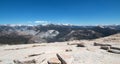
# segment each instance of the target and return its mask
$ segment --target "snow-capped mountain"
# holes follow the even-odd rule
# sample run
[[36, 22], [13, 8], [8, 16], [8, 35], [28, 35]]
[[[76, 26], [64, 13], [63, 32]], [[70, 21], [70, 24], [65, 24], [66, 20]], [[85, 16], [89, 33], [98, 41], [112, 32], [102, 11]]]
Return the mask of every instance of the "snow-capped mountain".
[[3, 44], [17, 44], [32, 43], [48, 42], [64, 41], [73, 40], [89, 39], [93, 39], [102, 37], [107, 36], [118, 33], [120, 32], [120, 25], [110, 25], [94, 26], [84, 26], [72, 25], [56, 24], [39, 25], [22, 25], [16, 24], [18, 25], [14, 24], [8, 24], [4, 25], [0, 25], [0, 43]]

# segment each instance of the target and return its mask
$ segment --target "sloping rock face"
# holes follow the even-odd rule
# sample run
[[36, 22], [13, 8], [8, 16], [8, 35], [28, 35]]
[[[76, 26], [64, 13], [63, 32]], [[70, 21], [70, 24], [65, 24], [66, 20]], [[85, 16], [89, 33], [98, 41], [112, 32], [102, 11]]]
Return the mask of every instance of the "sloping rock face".
[[107, 36], [118, 33], [120, 29], [115, 29], [114, 27], [114, 29], [110, 27], [97, 26], [92, 29], [95, 31], [103, 34], [103, 36]]
[[29, 41], [31, 43], [44, 42], [52, 42], [56, 40], [55, 36], [56, 37], [59, 33], [58, 31], [54, 30], [49, 30], [45, 32], [41, 32], [32, 37]]
[[103, 36], [104, 35], [98, 32], [96, 32], [92, 30], [73, 30], [75, 31], [71, 31], [65, 38], [67, 40], [73, 40], [86, 39], [93, 39], [98, 38]]
[[48, 42], [64, 41], [73, 40], [89, 39], [93, 39], [107, 36], [118, 33], [120, 32], [120, 29], [117, 27], [120, 27], [120, 26], [101, 26], [103, 27], [99, 26], [81, 26], [65, 25], [61, 25], [47, 24], [49, 25], [45, 25], [29, 26], [24, 26], [26, 25], [18, 26], [2, 25], [0, 25], [0, 44], [22, 44], [33, 43]]

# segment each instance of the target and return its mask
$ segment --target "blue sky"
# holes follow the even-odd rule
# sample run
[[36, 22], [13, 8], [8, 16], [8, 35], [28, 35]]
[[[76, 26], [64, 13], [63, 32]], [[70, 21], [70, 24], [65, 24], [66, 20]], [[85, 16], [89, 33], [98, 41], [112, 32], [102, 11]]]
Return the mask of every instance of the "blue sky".
[[0, 0], [0, 24], [45, 24], [49, 23], [66, 24], [70, 24], [87, 25], [106, 24], [120, 24], [120, 0]]

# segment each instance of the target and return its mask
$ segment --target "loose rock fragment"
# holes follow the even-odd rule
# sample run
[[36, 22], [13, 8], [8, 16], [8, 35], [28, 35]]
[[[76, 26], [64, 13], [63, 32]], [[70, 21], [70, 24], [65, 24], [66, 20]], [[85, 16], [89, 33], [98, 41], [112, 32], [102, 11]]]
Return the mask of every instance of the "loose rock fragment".
[[29, 55], [28, 57], [36, 56], [40, 55], [45, 54], [44, 51], [43, 53], [35, 54]]
[[33, 60], [26, 60], [24, 61], [14, 60], [12, 61], [16, 64], [36, 64], [36, 62], [33, 58]]
[[111, 49], [109, 50], [107, 51], [109, 52], [117, 54], [120, 54], [120, 51], [118, 50]]
[[66, 49], [65, 51], [67, 52], [71, 52], [73, 50], [71, 49]]
[[112, 49], [120, 50], [120, 48], [116, 47], [109, 47]]
[[61, 54], [57, 54], [58, 59], [61, 61], [61, 64], [72, 64], [73, 58], [71, 55]]
[[108, 50], [110, 49], [110, 46], [101, 46], [101, 49]]
[[75, 45], [79, 43], [77, 43], [67, 43], [67, 45]]
[[77, 47], [85, 47], [85, 44], [83, 43], [79, 43], [78, 42]]
[[94, 46], [112, 46], [110, 44], [106, 44], [96, 43], [95, 41]]
[[48, 64], [61, 64], [61, 61], [56, 57], [52, 57], [54, 58], [50, 58], [48, 61]]

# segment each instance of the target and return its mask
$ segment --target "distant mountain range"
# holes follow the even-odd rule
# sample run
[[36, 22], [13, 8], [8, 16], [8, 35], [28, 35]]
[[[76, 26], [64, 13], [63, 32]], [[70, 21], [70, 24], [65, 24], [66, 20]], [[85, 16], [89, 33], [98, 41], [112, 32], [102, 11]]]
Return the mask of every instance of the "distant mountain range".
[[107, 25], [103, 26], [84, 26], [68, 25], [64, 25], [60, 24], [62, 25], [50, 24], [46, 24], [48, 25], [38, 25], [34, 26], [30, 25], [0, 25], [0, 44], [23, 44], [34, 43], [49, 42], [47, 43], [52, 42], [63, 41], [76, 40], [89, 39], [93, 39], [107, 36], [118, 33], [120, 32], [120, 25], [109, 25], [105, 26]]

